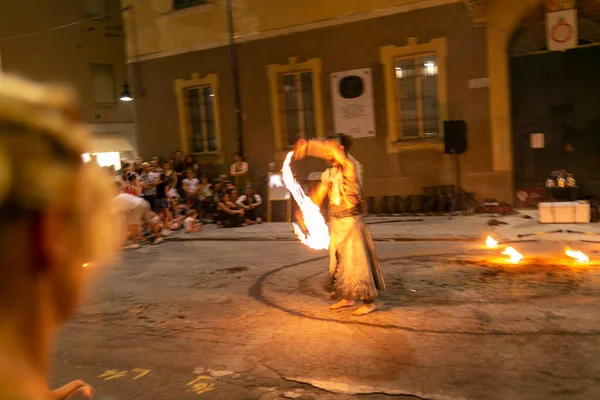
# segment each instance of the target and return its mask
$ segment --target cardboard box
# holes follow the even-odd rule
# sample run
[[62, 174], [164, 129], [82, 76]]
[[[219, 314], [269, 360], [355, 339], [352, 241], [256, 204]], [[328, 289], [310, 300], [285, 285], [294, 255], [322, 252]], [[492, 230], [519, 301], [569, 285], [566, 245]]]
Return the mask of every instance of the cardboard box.
[[590, 223], [590, 204], [586, 201], [576, 201], [572, 202], [540, 202], [538, 205], [538, 219], [540, 223], [550, 224], [569, 223]]

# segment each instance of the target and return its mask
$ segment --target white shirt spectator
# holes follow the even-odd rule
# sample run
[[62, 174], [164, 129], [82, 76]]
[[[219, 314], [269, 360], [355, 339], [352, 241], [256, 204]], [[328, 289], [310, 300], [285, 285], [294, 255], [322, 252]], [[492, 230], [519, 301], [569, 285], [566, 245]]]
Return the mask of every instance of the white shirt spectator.
[[183, 185], [187, 185], [188, 190], [191, 191], [195, 192], [198, 188], [200, 184], [198, 179], [196, 178], [190, 179], [192, 180], [185, 178], [187, 179], [183, 179], [182, 183]]
[[184, 221], [184, 230], [187, 232], [191, 231], [195, 223], [198, 222], [194, 217], [187, 217]]
[[262, 199], [260, 195], [259, 194], [255, 194], [253, 195], [254, 199], [254, 202], [249, 204], [245, 204], [248, 199], [249, 198], [245, 195], [240, 196], [236, 202], [236, 205], [243, 208], [248, 205], [253, 204], [262, 204]]
[[141, 203], [145, 202], [145, 200], [137, 196], [132, 195], [127, 193], [121, 193], [111, 200], [111, 205], [110, 205], [112, 213], [125, 213], [132, 210], [137, 207]]

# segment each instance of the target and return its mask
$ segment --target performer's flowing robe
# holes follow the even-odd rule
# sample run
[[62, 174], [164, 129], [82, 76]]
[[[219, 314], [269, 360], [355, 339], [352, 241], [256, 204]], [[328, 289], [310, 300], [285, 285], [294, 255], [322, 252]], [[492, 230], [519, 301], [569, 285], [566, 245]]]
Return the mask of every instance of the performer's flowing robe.
[[[330, 270], [331, 282], [333, 290], [332, 297], [336, 298], [354, 300], [370, 300], [377, 296], [378, 292], [386, 289], [383, 273], [378, 259], [375, 253], [372, 238], [363, 218], [365, 208], [362, 190], [362, 172], [360, 164], [350, 156], [347, 156], [356, 164], [356, 178], [347, 178], [340, 167], [332, 167], [325, 171], [322, 177], [322, 182], [328, 186], [329, 209], [330, 253]], [[341, 210], [347, 204], [352, 207]]]

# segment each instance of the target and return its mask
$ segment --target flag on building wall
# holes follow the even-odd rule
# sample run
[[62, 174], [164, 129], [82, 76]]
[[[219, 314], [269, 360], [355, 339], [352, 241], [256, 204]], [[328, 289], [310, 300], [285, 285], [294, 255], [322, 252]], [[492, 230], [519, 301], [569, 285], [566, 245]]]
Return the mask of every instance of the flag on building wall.
[[575, 1], [571, 0], [567, 1], [547, 1], [546, 25], [547, 39], [547, 48], [551, 51], [564, 51], [578, 46], [578, 19]]

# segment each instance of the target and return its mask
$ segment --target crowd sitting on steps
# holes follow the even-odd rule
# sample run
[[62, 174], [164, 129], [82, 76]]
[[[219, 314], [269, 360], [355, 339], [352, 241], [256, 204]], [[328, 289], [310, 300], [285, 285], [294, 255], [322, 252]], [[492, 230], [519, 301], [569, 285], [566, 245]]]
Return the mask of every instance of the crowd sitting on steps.
[[112, 202], [113, 213], [120, 213], [124, 224], [122, 243], [126, 249], [136, 249], [145, 243], [159, 244], [175, 230], [182, 230], [186, 233], [196, 233], [201, 231], [204, 224], [214, 223], [223, 228], [240, 227], [262, 223], [262, 198], [248, 182], [248, 165], [238, 153], [235, 157], [230, 172], [232, 176], [221, 175], [212, 179], [201, 173], [200, 168], [194, 161], [193, 155], [182, 158], [181, 152], [175, 151], [172, 160], [163, 162], [159, 156], [149, 161], [138, 158], [133, 161], [121, 160], [121, 169], [117, 171], [112, 167], [106, 167], [106, 172], [114, 177], [114, 198]]

